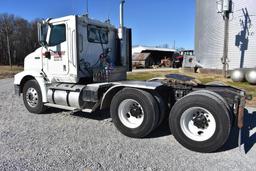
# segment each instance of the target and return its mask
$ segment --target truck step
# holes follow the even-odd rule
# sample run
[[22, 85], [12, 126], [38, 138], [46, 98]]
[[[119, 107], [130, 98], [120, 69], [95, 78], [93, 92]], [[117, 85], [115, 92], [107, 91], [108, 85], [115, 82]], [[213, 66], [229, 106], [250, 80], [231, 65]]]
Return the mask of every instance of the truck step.
[[48, 103], [43, 104], [48, 107], [58, 108], [61, 109], [73, 111], [71, 110], [77, 110], [77, 108], [73, 107], [65, 106], [56, 104]]
[[43, 104], [48, 107], [50, 107], [62, 109], [72, 111], [80, 111], [88, 113], [92, 113], [93, 110], [91, 109], [81, 109], [83, 110], [79, 109], [78, 109], [74, 107], [65, 106], [56, 104], [48, 103]]

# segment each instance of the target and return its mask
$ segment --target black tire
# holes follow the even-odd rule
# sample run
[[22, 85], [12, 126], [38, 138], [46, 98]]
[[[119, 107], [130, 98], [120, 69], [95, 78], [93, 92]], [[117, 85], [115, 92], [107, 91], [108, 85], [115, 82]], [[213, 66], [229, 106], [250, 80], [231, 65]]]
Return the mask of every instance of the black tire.
[[[230, 115], [227, 109], [223, 103], [218, 100], [214, 95], [201, 93], [203, 94], [191, 94], [183, 98], [177, 102], [173, 107], [170, 113], [169, 120], [169, 125], [172, 133], [179, 143], [180, 143], [185, 147], [191, 150], [199, 152], [213, 152], [220, 148], [224, 145], [228, 138], [230, 133], [231, 126]], [[207, 139], [203, 141], [196, 141], [190, 138], [183, 131], [180, 123], [182, 114], [188, 109], [190, 109], [194, 107], [199, 107], [203, 108], [207, 110], [211, 113], [215, 120], [216, 128], [212, 136]]]
[[[145, 137], [151, 132], [152, 132], [158, 123], [159, 119], [159, 111], [157, 103], [153, 96], [149, 93], [145, 91], [137, 89], [127, 88], [125, 88], [117, 93], [113, 98], [110, 107], [111, 119], [112, 117], [113, 122], [118, 130], [123, 134], [129, 137], [137, 138], [141, 138]], [[143, 121], [140, 126], [139, 126], [135, 128], [130, 128], [124, 125], [121, 121], [118, 113], [118, 109], [121, 103], [127, 99], [131, 99], [134, 100], [139, 103], [142, 108], [144, 112], [144, 117]]]
[[[42, 95], [40, 87], [36, 80], [30, 80], [26, 82], [23, 88], [23, 100], [24, 104], [28, 111], [32, 113], [39, 114], [43, 113], [46, 109], [46, 108], [43, 103], [42, 100]], [[37, 94], [36, 100], [37, 98], [37, 103], [31, 106], [30, 102], [28, 100], [27, 95], [28, 97], [27, 93], [29, 90], [30, 89], [34, 89], [36, 96]]]
[[218, 103], [220, 103], [225, 106], [228, 111], [230, 118], [231, 123], [235, 122], [234, 121], [234, 115], [231, 108], [230, 107], [227, 101], [220, 95], [212, 91], [208, 90], [198, 90], [200, 91], [195, 91], [189, 94], [189, 95], [198, 94], [211, 94], [209, 95], [215, 96], [216, 100], [220, 102]]
[[159, 120], [157, 124], [156, 128], [160, 126], [163, 122], [167, 115], [167, 112], [168, 106], [163, 99], [157, 92], [156, 94], [155, 92], [154, 97], [156, 100], [158, 104], [159, 114]]

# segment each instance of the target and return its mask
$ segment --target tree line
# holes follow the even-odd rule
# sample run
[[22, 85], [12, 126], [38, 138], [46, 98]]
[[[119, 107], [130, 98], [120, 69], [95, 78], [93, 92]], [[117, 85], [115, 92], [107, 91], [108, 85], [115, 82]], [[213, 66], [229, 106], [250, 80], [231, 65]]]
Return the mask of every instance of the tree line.
[[37, 48], [38, 48], [37, 31], [37, 25], [38, 19], [31, 21], [27, 21], [26, 19], [19, 17], [15, 16], [11, 14], [3, 13], [5, 14], [0, 14], [0, 65], [23, 65], [24, 59], [28, 54], [32, 52]]

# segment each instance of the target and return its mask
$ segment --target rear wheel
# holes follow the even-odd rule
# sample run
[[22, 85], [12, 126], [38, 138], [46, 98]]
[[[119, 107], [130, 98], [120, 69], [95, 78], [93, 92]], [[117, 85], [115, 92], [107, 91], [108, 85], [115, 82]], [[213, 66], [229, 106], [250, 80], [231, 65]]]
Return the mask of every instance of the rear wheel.
[[182, 145], [191, 150], [201, 152], [211, 152], [215, 151], [224, 145], [227, 140], [228, 139], [231, 127], [230, 115], [226, 107], [218, 100], [216, 100], [216, 97], [210, 94], [191, 94], [186, 96], [177, 102], [173, 107], [170, 114], [169, 120], [169, 124], [172, 132], [174, 136]]
[[130, 137], [141, 138], [146, 136], [157, 126], [159, 119], [159, 111], [156, 100], [154, 98], [151, 94], [145, 91], [136, 89], [126, 88], [117, 93], [114, 97], [111, 103], [110, 109], [111, 115], [113, 122], [119, 131], [125, 135]]
[[212, 91], [208, 90], [198, 90], [200, 91], [195, 91], [189, 94], [189, 95], [198, 94], [204, 95], [212, 98], [216, 98], [215, 99], [217, 102], [224, 106], [222, 107], [225, 108], [229, 114], [231, 123], [235, 122], [234, 121], [234, 116], [232, 112], [232, 110], [227, 101], [220, 95]]
[[159, 120], [156, 126], [156, 128], [158, 127], [163, 123], [164, 119], [166, 119], [167, 114], [167, 110], [168, 106], [163, 99], [157, 92], [156, 94], [155, 92], [154, 97], [156, 100], [158, 104], [159, 112]]
[[42, 95], [40, 87], [36, 80], [30, 80], [26, 82], [23, 88], [23, 101], [25, 106], [29, 112], [38, 114], [43, 113], [46, 109], [42, 101]]

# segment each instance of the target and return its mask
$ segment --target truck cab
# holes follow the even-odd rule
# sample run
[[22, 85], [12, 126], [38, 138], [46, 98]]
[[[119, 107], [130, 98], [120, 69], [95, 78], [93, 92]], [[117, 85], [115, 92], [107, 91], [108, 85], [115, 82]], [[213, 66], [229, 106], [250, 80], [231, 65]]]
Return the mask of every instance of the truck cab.
[[[38, 41], [41, 46], [25, 58], [24, 65], [24, 71], [15, 75], [14, 83], [17, 93], [22, 94], [24, 90], [25, 83], [30, 80], [35, 80], [39, 86], [41, 91], [43, 103], [54, 102], [49, 96], [49, 93], [52, 93], [49, 88], [53, 89], [56, 84], [63, 87], [71, 87], [78, 84], [84, 87], [96, 86], [95, 90], [96, 92], [101, 84], [114, 85], [109, 82], [119, 81], [123, 81], [127, 79], [127, 71], [131, 70], [131, 29], [124, 27], [116, 28], [111, 24], [109, 20], [103, 22], [91, 19], [86, 15], [79, 16], [77, 15], [73, 15], [55, 19], [47, 19], [38, 23]], [[67, 105], [66, 101], [57, 105], [63, 104]]]
[[[126, 36], [123, 40], [120, 40], [118, 36], [118, 31], [109, 21], [103, 22], [91, 19], [86, 15], [81, 16], [69, 16], [56, 19], [48, 19], [39, 23], [38, 24], [38, 36], [41, 47], [26, 57], [24, 66], [24, 70], [28, 72], [31, 71], [41, 73], [47, 78], [50, 83], [54, 82], [77, 83], [81, 81], [96, 82], [103, 82], [107, 79], [110, 81], [118, 81], [126, 79], [126, 73], [129, 69], [130, 47], [129, 47], [131, 39]], [[130, 33], [130, 29], [123, 28], [122, 31]], [[121, 56], [121, 47], [123, 52], [123, 56]], [[107, 73], [108, 78], [105, 77]]]

